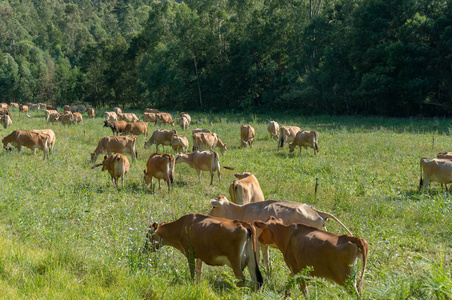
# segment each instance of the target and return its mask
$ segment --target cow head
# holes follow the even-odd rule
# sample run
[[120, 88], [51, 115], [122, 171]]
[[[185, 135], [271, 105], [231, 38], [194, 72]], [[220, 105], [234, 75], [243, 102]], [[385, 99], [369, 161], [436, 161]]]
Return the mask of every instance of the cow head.
[[208, 215], [223, 218], [227, 218], [225, 210], [225, 207], [230, 203], [228, 199], [222, 195], [219, 195], [218, 199], [214, 199], [210, 200], [210, 202], [212, 206], [212, 208]]
[[275, 243], [273, 233], [270, 227], [275, 224], [282, 224], [282, 220], [281, 219], [277, 219], [273, 216], [269, 216], [271, 217], [265, 222], [261, 221], [255, 221], [253, 222], [254, 226], [262, 230], [262, 233], [259, 235], [258, 240], [261, 244], [273, 244]]
[[143, 173], [144, 173], [143, 184], [143, 188], [147, 188], [145, 187], [152, 182], [152, 177], [144, 168]]
[[110, 127], [110, 123], [112, 123], [106, 120], [104, 122], [104, 126], [102, 127]]
[[145, 251], [150, 250], [154, 252], [160, 248], [163, 244], [163, 241], [158, 232], [158, 229], [167, 223], [163, 222], [159, 225], [156, 221], [150, 225], [150, 226], [148, 231], [146, 235], [145, 245], [143, 249]]
[[296, 145], [295, 147], [294, 143], [290, 143], [292, 144], [289, 144], [289, 153], [292, 153], [295, 149]]

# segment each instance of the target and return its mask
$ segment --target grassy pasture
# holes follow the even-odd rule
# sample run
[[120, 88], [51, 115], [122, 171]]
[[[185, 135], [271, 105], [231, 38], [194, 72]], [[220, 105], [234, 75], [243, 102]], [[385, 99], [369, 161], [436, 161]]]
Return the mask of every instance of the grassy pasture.
[[[138, 162], [132, 164], [123, 189], [115, 190], [108, 173], [90, 169], [90, 156], [101, 137], [111, 135], [111, 130], [103, 127], [102, 112], [97, 112], [98, 118], [91, 120], [84, 114], [85, 124], [67, 128], [60, 124], [46, 125], [42, 112], [30, 112], [30, 120], [14, 111], [13, 125], [7, 130], [0, 128], [2, 138], [15, 129], [37, 129], [52, 128], [56, 135], [55, 152], [43, 163], [40, 150], [35, 157], [26, 147], [21, 153], [0, 150], [0, 299], [96, 299], [100, 298], [145, 299], [266, 299], [283, 298], [285, 287], [291, 283], [293, 299], [303, 296], [288, 276], [289, 272], [279, 251], [271, 250], [271, 275], [263, 271], [265, 285], [261, 291], [254, 292], [247, 288], [235, 288], [233, 272], [229, 267], [204, 267], [202, 281], [198, 285], [190, 282], [187, 260], [175, 249], [167, 247], [155, 253], [142, 253], [145, 232], [151, 221], [172, 221], [187, 213], [193, 212], [208, 213], [209, 201], [221, 194], [228, 196], [228, 187], [235, 171], [222, 170], [222, 180], [209, 187], [210, 175], [203, 172], [201, 185], [197, 180], [196, 172], [185, 164], [177, 165], [174, 190], [169, 195], [165, 183], [160, 189], [142, 189], [143, 170], [148, 157], [156, 149], [144, 150], [144, 137], [139, 137]], [[279, 199], [308, 203], [319, 209], [333, 213], [356, 235], [369, 241], [370, 252], [364, 285], [364, 299], [452, 299], [451, 261], [452, 253], [452, 199], [435, 182], [428, 193], [419, 193], [419, 159], [426, 156], [433, 157], [437, 152], [452, 150], [452, 120], [433, 120], [327, 117], [311, 117], [192, 114], [193, 122], [188, 132], [177, 131], [191, 140], [191, 129], [198, 127], [210, 129], [218, 134], [228, 146], [228, 151], [219, 157], [222, 165], [234, 167], [237, 171], [248, 170], [256, 175], [267, 199]], [[288, 147], [278, 151], [276, 141], [270, 139], [266, 129], [270, 119], [278, 121], [280, 125], [299, 125], [302, 129], [318, 130], [320, 154], [315, 156], [312, 149], [288, 153]], [[353, 298], [341, 287], [319, 279], [311, 281], [308, 297], [314, 299], [337, 298]], [[240, 149], [239, 130], [241, 124], [251, 124], [257, 131], [253, 148]], [[336, 233], [346, 233], [331, 219], [326, 229]], [[313, 194], [316, 177], [320, 184], [317, 199]], [[149, 125], [151, 135], [155, 126]], [[173, 152], [166, 146], [165, 152]]]

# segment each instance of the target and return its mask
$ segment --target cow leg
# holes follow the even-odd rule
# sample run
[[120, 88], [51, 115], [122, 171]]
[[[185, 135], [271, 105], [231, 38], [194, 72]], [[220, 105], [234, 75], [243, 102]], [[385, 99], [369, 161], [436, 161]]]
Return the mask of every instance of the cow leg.
[[217, 169], [218, 180], [220, 184], [221, 178], [221, 176], [220, 171], [221, 170]]
[[158, 153], [158, 148], [159, 144], [157, 142], [156, 144], [156, 153]]
[[161, 188], [161, 179], [158, 179], [159, 187], [159, 191]]
[[203, 264], [202, 260], [198, 258], [196, 262], [196, 270], [195, 268], [196, 273], [196, 277], [198, 282], [201, 280], [202, 264]]
[[122, 180], [122, 187], [124, 187], [124, 175], [121, 176]]
[[210, 185], [214, 184], [213, 183], [214, 172], [212, 170], [211, 173], [211, 180]]
[[201, 184], [201, 176], [200, 178], [201, 174], [201, 170], [196, 170], [198, 174], [198, 179]]

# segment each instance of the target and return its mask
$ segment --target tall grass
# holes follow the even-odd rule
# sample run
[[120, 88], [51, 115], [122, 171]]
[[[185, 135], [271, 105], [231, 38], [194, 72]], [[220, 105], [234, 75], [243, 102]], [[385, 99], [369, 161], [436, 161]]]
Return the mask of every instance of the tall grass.
[[[83, 125], [64, 127], [60, 124], [46, 125], [42, 112], [31, 112], [31, 119], [14, 115], [13, 124], [8, 130], [0, 129], [0, 137], [16, 129], [34, 129], [53, 128], [57, 138], [54, 152], [47, 161], [42, 161], [42, 153], [33, 156], [31, 150], [0, 152], [0, 297], [6, 299], [33, 298], [53, 298], [200, 299], [254, 299], [283, 298], [289, 272], [279, 251], [271, 251], [271, 272], [264, 275], [265, 285], [261, 291], [253, 292], [250, 287], [237, 289], [232, 271], [229, 267], [205, 267], [200, 284], [191, 283], [187, 261], [177, 250], [167, 247], [155, 253], [142, 253], [146, 230], [152, 221], [172, 221], [187, 213], [195, 212], [206, 213], [210, 210], [209, 200], [221, 194], [228, 196], [228, 187], [235, 171], [222, 170], [222, 180], [209, 187], [210, 175], [203, 172], [201, 185], [197, 180], [196, 172], [184, 164], [176, 166], [175, 186], [170, 195], [165, 187], [142, 189], [143, 172], [147, 158], [156, 149], [143, 150], [144, 137], [139, 137], [138, 162], [132, 163], [123, 188], [115, 189], [108, 173], [90, 169], [89, 159], [100, 138], [111, 134], [110, 129], [104, 128], [102, 118], [90, 119], [86, 117]], [[356, 235], [366, 239], [370, 245], [370, 253], [364, 285], [364, 299], [400, 298], [451, 299], [451, 224], [452, 200], [439, 185], [433, 184], [429, 192], [418, 193], [420, 158], [451, 149], [451, 121], [440, 119], [431, 120], [335, 117], [298, 117], [287, 115], [223, 115], [192, 114], [193, 122], [190, 129], [201, 127], [215, 131], [228, 146], [228, 151], [220, 156], [221, 164], [255, 173], [267, 199], [281, 199], [305, 203], [334, 214]], [[282, 125], [298, 125], [302, 128], [319, 132], [320, 155], [314, 155], [312, 149], [288, 154], [288, 147], [278, 151], [276, 141], [270, 139], [265, 127], [272, 118]], [[308, 298], [351, 298], [346, 289], [317, 278], [310, 283]], [[252, 148], [240, 148], [240, 124], [251, 124], [256, 130], [257, 136]], [[339, 225], [332, 221], [327, 224], [328, 231], [345, 233]], [[302, 292], [292, 288], [292, 298], [302, 297]], [[320, 183], [317, 198], [314, 193], [316, 177]], [[191, 140], [191, 131], [177, 130]], [[151, 123], [148, 131], [153, 132], [155, 126]], [[165, 146], [165, 152], [173, 152]]]

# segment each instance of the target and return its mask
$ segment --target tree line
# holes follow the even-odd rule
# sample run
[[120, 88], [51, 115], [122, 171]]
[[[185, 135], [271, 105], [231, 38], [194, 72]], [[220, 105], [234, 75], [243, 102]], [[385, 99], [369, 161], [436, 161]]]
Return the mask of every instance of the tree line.
[[449, 116], [452, 112], [452, 0], [188, 0], [184, 2], [140, 0], [95, 1], [85, 0], [50, 1], [28, 0], [5, 0], [0, 3], [0, 102], [45, 102], [59, 105], [85, 103], [100, 107], [115, 105], [126, 107], [152, 107], [179, 110], [291, 111], [303, 114], [352, 114], [398, 116]]

